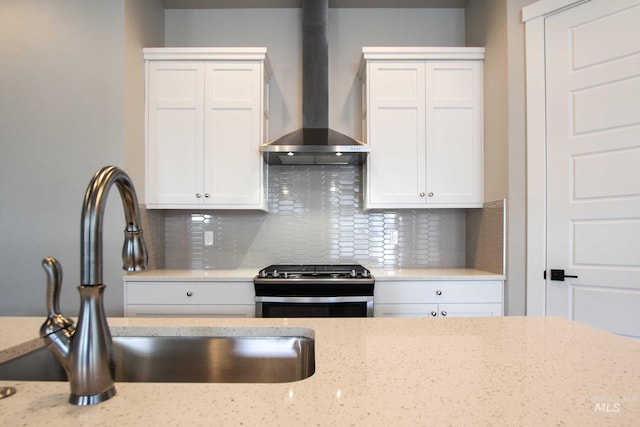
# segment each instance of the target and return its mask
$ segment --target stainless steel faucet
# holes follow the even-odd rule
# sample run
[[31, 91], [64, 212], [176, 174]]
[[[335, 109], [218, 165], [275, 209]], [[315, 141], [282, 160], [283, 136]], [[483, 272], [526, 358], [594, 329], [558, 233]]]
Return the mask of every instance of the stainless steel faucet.
[[81, 303], [77, 325], [60, 313], [58, 300], [62, 279], [62, 268], [58, 261], [50, 257], [44, 259], [43, 264], [48, 280], [47, 302], [48, 316], [39, 332], [49, 348], [67, 372], [71, 389], [70, 403], [81, 406], [99, 403], [115, 396], [113, 344], [104, 310], [103, 297], [105, 286], [102, 282], [102, 225], [107, 196], [113, 184], [117, 185], [123, 204], [126, 221], [125, 240], [122, 252], [124, 270], [137, 271], [145, 269], [147, 264], [147, 253], [140, 225], [140, 215], [135, 189], [129, 176], [116, 166], [109, 166], [101, 169], [95, 174], [86, 191], [82, 211], [81, 246], [81, 275], [82, 283], [79, 288]]

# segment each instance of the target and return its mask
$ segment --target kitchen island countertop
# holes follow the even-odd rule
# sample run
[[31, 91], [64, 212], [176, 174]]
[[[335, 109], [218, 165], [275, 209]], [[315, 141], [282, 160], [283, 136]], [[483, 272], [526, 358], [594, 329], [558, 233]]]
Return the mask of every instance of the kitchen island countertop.
[[[0, 381], [0, 386], [13, 385], [18, 394], [0, 401], [0, 415], [7, 425], [47, 425], [54, 421], [69, 425], [108, 426], [205, 425], [329, 425], [333, 426], [446, 425], [637, 425], [640, 415], [640, 343], [557, 317], [496, 317], [467, 319], [455, 318], [417, 319], [190, 319], [110, 318], [109, 322], [115, 335], [147, 333], [191, 335], [225, 333], [242, 333], [242, 328], [266, 327], [282, 333], [282, 328], [311, 328], [316, 342], [316, 372], [309, 378], [298, 382], [270, 384], [205, 384], [117, 383], [117, 396], [107, 401], [90, 407], [76, 407], [67, 403], [70, 388], [66, 382], [30, 382]], [[15, 352], [23, 342], [35, 342], [42, 318], [0, 317], [0, 326], [4, 332], [0, 337], [0, 356]]]

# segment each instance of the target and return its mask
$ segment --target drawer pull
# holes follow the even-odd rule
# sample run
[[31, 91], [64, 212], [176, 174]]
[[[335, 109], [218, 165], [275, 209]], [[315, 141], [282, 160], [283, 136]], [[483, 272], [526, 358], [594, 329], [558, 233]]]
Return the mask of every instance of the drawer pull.
[[187, 297], [189, 297], [193, 296], [193, 292], [191, 291], [187, 291], [186, 294]]
[[436, 290], [435, 293], [437, 295], [442, 295], [442, 291], [440, 290]]

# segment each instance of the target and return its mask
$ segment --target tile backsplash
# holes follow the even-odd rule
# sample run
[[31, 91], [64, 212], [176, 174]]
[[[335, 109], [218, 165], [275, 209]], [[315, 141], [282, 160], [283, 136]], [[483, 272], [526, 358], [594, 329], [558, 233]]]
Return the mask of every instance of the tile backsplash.
[[[369, 267], [397, 268], [402, 267], [461, 267], [465, 265], [465, 213], [461, 210], [403, 210], [363, 211], [361, 207], [361, 169], [357, 167], [327, 165], [323, 166], [271, 166], [268, 173], [269, 195], [268, 212], [203, 210], [199, 211], [167, 210], [164, 214], [164, 261], [156, 263], [168, 269], [258, 268], [275, 263], [360, 263]], [[213, 231], [214, 246], [204, 246], [204, 231]], [[399, 244], [391, 243], [391, 231], [397, 231]]]
[[[405, 268], [420, 267], [443, 268], [470, 267], [467, 251], [468, 227], [481, 221], [468, 221], [466, 209], [415, 209], [363, 211], [361, 201], [361, 168], [351, 166], [271, 166], [268, 173], [269, 191], [268, 212], [207, 210], [189, 211], [181, 210], [149, 211], [145, 217], [153, 223], [149, 227], [156, 232], [163, 230], [163, 244], [156, 242], [152, 257], [156, 257], [155, 268], [182, 269], [258, 268], [277, 263], [359, 263], [371, 268]], [[204, 246], [204, 231], [213, 232], [213, 246]], [[502, 242], [491, 253], [502, 255]], [[483, 244], [488, 235], [484, 232], [482, 242], [474, 241], [474, 245]], [[397, 232], [397, 244], [392, 241], [392, 232]], [[502, 269], [502, 259], [492, 267]], [[472, 229], [472, 235], [479, 234]]]

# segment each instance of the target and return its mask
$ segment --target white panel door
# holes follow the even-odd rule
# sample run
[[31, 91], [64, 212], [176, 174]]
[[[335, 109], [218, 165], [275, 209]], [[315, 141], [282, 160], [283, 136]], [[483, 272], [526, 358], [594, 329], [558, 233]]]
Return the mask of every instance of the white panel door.
[[[623, 335], [640, 337], [640, 0], [594, 0], [548, 17], [545, 26], [546, 50], [547, 146], [547, 314], [563, 316]], [[564, 281], [550, 280], [549, 269], [563, 269], [568, 277]]]
[[427, 168], [426, 175], [428, 204], [476, 204], [481, 207], [483, 186], [482, 165], [482, 85], [481, 61], [458, 61], [454, 62], [426, 62], [426, 144]]
[[425, 61], [373, 61], [368, 64], [367, 77], [369, 85], [368, 102], [369, 125], [368, 140], [371, 152], [367, 160], [368, 198], [368, 205], [375, 208], [377, 204], [387, 208], [391, 204], [401, 208], [403, 204], [424, 204], [425, 182], [425, 164], [426, 160], [425, 145]]
[[261, 122], [262, 108], [262, 67], [259, 61], [228, 62], [218, 61], [205, 63], [205, 116], [204, 120], [205, 134], [205, 203], [222, 207], [223, 205], [239, 207], [243, 205], [258, 205], [262, 203], [262, 158], [259, 151], [262, 132]]
[[149, 65], [147, 94], [148, 116], [146, 155], [146, 203], [173, 205], [202, 203], [195, 195], [203, 192], [203, 109], [204, 67], [203, 62], [159, 61], [151, 61]]

